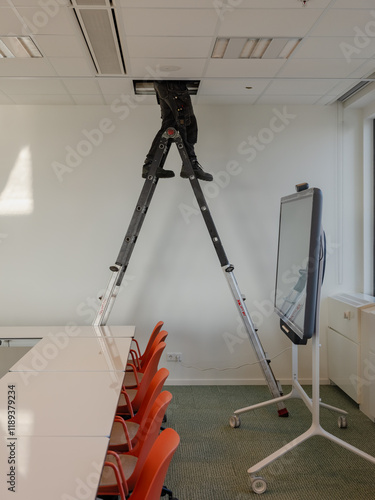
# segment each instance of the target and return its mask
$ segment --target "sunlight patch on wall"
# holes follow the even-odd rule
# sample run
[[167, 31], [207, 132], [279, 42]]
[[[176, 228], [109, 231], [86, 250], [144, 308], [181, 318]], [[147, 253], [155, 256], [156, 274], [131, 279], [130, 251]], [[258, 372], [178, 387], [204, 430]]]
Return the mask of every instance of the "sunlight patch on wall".
[[0, 215], [27, 215], [33, 213], [34, 205], [32, 183], [32, 165], [30, 148], [28, 146], [23, 148], [20, 152], [6, 184], [0, 195]]

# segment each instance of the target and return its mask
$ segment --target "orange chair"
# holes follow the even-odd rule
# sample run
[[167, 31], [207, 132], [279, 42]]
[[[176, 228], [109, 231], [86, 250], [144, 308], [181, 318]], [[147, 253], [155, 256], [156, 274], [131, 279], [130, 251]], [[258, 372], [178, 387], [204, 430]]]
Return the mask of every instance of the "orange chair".
[[116, 414], [129, 415], [134, 416], [133, 412], [137, 412], [139, 409], [153, 378], [157, 371], [160, 358], [166, 346], [165, 342], [160, 342], [155, 348], [152, 356], [146, 368], [141, 381], [136, 389], [128, 389], [124, 386], [120, 396]]
[[[141, 471], [133, 491], [129, 497], [129, 500], [160, 500], [163, 484], [171, 461], [180, 441], [178, 433], [172, 429], [165, 429], [158, 437], [153, 445]], [[115, 475], [121, 480], [118, 468], [114, 464]], [[102, 498], [112, 493], [98, 493]], [[118, 491], [121, 491], [121, 482], [118, 482]], [[121, 500], [125, 500], [125, 493], [121, 495]]]
[[163, 484], [172, 458], [179, 444], [180, 440], [178, 433], [172, 429], [165, 429], [158, 437], [148, 456], [135, 487], [129, 498], [132, 500], [160, 500]]
[[129, 441], [129, 451], [126, 453], [116, 453], [110, 450], [107, 453], [106, 459], [98, 491], [98, 495], [119, 495], [124, 498], [134, 489], [143, 467], [153, 445], [160, 431], [160, 426], [166, 410], [172, 398], [172, 394], [165, 390], [157, 398], [151, 410], [141, 434], [137, 443], [133, 449]]
[[133, 351], [133, 363], [129, 363], [129, 366], [126, 371], [125, 379], [125, 386], [129, 389], [138, 387], [139, 382], [142, 380], [143, 376], [148, 364], [151, 360], [156, 348], [158, 344], [165, 341], [168, 334], [165, 330], [161, 330], [155, 338], [153, 344], [143, 358], [141, 363], [135, 355], [135, 351]]
[[112, 429], [109, 446], [110, 450], [118, 452], [125, 452], [129, 450], [129, 440], [134, 447], [139, 438], [140, 433], [145, 422], [156, 399], [161, 392], [164, 384], [170, 372], [165, 368], [161, 368], [154, 376], [136, 415], [130, 418], [125, 421], [120, 415], [116, 416]]
[[151, 334], [147, 345], [145, 349], [143, 354], [141, 354], [139, 344], [137, 340], [133, 338], [132, 341], [136, 344], [137, 350], [137, 356], [141, 364], [144, 357], [146, 357], [149, 350], [153, 344], [154, 341], [156, 336], [158, 335], [162, 328], [165, 322], [159, 321], [155, 326]]

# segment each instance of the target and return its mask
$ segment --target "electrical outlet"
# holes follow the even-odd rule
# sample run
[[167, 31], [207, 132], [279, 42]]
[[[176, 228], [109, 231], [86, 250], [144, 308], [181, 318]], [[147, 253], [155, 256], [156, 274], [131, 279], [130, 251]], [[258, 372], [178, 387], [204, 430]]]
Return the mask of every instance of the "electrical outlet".
[[167, 352], [166, 358], [168, 362], [181, 362], [182, 360], [182, 353], [178, 352], [169, 352], [168, 354]]

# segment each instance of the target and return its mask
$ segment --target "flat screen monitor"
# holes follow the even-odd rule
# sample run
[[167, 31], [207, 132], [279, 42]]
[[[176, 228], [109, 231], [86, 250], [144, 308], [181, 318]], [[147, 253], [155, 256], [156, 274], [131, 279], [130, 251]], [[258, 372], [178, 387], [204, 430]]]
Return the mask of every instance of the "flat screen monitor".
[[322, 231], [321, 227], [322, 207], [322, 192], [317, 188], [309, 188], [285, 197], [281, 198], [275, 296], [274, 304], [276, 313], [280, 316], [280, 328], [295, 344], [306, 344], [307, 340], [311, 338], [315, 330], [318, 294], [319, 290], [320, 262], [322, 258]]

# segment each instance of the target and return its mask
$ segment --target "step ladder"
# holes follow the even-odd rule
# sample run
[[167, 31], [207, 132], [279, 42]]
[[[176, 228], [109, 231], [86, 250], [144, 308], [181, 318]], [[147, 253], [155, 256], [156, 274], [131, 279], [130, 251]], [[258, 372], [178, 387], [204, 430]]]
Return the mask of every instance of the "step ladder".
[[[155, 176], [158, 167], [163, 167], [172, 142], [176, 144], [185, 169], [189, 174], [189, 180], [208, 230], [210, 236], [233, 296], [239, 313], [248, 335], [249, 339], [256, 354], [270, 391], [273, 398], [279, 398], [283, 395], [281, 387], [276, 380], [256, 331], [255, 327], [245, 304], [245, 299], [241, 293], [234, 275], [234, 266], [229, 263], [198, 180], [195, 176], [191, 162], [180, 134], [175, 128], [168, 128], [162, 135], [157, 152], [154, 158], [137, 203], [130, 223], [115, 264], [110, 267], [112, 274], [106, 290], [101, 299], [101, 305], [93, 322], [94, 326], [105, 325], [112, 309], [117, 296], [134, 248], [147, 213], [159, 179]], [[278, 414], [283, 417], [288, 416], [288, 412], [282, 401], [277, 403]]]

